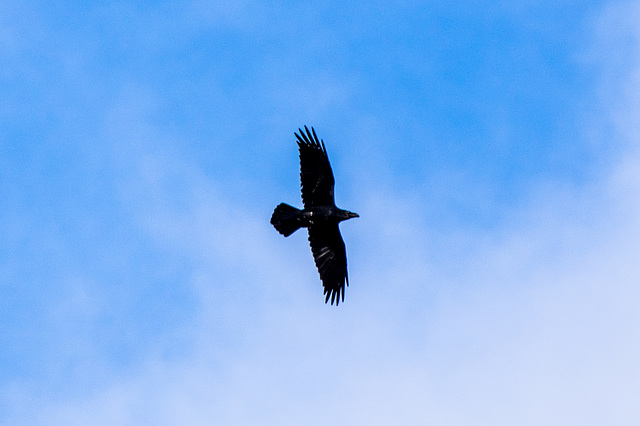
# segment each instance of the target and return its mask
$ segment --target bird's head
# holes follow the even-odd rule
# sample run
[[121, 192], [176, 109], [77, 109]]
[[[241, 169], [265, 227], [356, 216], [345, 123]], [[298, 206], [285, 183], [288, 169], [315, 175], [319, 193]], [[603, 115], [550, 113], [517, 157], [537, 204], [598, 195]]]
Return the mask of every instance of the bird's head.
[[353, 218], [359, 217], [360, 216], [356, 213], [345, 210], [340, 210], [339, 215], [339, 219], [340, 221], [347, 220]]

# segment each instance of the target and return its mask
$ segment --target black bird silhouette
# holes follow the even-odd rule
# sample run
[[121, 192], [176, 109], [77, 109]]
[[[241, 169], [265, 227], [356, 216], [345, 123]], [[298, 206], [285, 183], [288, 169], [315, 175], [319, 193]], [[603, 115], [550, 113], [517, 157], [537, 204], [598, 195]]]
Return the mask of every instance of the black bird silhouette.
[[306, 125], [304, 133], [300, 128], [299, 133], [295, 133], [299, 149], [301, 190], [304, 209], [300, 210], [285, 203], [279, 204], [275, 209], [270, 221], [279, 233], [287, 237], [301, 227], [307, 227], [312, 253], [324, 287], [325, 303], [331, 299], [331, 305], [335, 301], [337, 306], [340, 300], [344, 301], [345, 283], [348, 287], [346, 250], [338, 225], [341, 221], [360, 216], [354, 213], [336, 207], [334, 197], [334, 178], [323, 140], [318, 139], [313, 126], [310, 132]]

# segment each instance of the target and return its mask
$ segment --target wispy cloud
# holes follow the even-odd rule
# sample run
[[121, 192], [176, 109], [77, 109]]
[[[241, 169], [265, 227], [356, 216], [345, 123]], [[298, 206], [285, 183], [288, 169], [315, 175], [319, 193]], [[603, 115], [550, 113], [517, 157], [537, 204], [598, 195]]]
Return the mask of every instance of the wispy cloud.
[[[638, 63], [634, 63], [610, 85], [608, 70], [602, 72], [602, 109], [601, 137], [623, 152], [598, 180], [580, 184], [552, 180], [536, 184], [487, 228], [470, 221], [459, 227], [434, 225], [424, 218], [434, 210], [420, 186], [404, 185], [376, 144], [381, 134], [392, 139], [397, 133], [372, 113], [355, 121], [370, 134], [354, 132], [350, 138], [372, 149], [359, 156], [356, 142], [339, 150], [372, 172], [365, 176], [347, 169], [338, 157], [334, 163], [340, 184], [338, 200], [352, 200], [363, 217], [342, 226], [349, 253], [351, 285], [340, 308], [322, 305], [322, 291], [303, 232], [284, 240], [269, 227], [263, 200], [246, 200], [233, 192], [242, 185], [227, 186], [216, 168], [204, 168], [178, 133], [162, 122], [163, 99], [150, 84], [124, 79], [100, 107], [96, 155], [80, 151], [116, 176], [98, 172], [88, 176], [100, 182], [106, 201], [85, 211], [80, 243], [64, 232], [44, 233], [51, 247], [41, 253], [58, 253], [66, 266], [49, 281], [51, 300], [41, 305], [52, 312], [40, 318], [58, 321], [45, 330], [68, 330], [50, 335], [52, 382], [78, 388], [56, 393], [33, 377], [11, 379], [2, 385], [0, 420], [8, 424], [425, 424], [629, 424], [640, 416], [635, 399], [640, 392], [638, 309], [640, 302], [638, 254], [640, 247], [640, 162], [634, 142], [640, 134], [630, 117], [638, 117]], [[294, 88], [308, 84], [320, 102], [303, 115], [319, 117], [330, 104], [351, 102], [359, 88], [329, 73], [293, 83]], [[617, 25], [638, 10], [636, 2], [603, 11], [595, 26], [598, 40], [608, 36], [607, 28], [617, 28], [637, 54], [638, 25]], [[94, 209], [109, 203], [114, 222], [92, 221]], [[609, 42], [594, 47], [594, 58], [607, 63]], [[268, 90], [285, 111], [294, 96]], [[12, 264], [4, 261], [0, 276], [13, 275]], [[26, 218], [11, 229], [29, 228], [35, 219]], [[81, 257], [86, 250], [97, 250], [96, 255]], [[228, 19], [240, 19], [232, 9]], [[88, 244], [96, 236], [103, 244]], [[260, 150], [252, 138], [251, 149]]]

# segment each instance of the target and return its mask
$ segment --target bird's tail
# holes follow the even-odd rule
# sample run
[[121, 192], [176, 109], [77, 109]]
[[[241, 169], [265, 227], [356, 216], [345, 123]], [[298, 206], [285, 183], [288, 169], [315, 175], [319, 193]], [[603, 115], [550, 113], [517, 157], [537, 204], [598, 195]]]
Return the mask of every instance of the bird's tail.
[[290, 235], [302, 226], [301, 218], [302, 220], [301, 210], [298, 209], [285, 203], [280, 203], [275, 209], [272, 215], [270, 222], [276, 229], [281, 234], [287, 237]]

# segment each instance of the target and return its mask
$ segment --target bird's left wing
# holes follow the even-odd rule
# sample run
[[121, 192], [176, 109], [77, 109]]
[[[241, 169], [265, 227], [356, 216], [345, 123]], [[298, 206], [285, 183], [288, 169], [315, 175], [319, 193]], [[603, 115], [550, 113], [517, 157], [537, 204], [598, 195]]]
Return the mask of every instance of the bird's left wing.
[[348, 287], [347, 261], [345, 245], [341, 236], [337, 222], [332, 224], [316, 225], [308, 228], [309, 240], [314, 259], [321, 279], [323, 284], [326, 304], [330, 298], [332, 305], [335, 301], [337, 306], [341, 300], [344, 301], [345, 283]]
[[299, 147], [300, 165], [300, 172], [302, 199], [305, 208], [309, 208], [319, 206], [331, 206], [335, 205], [334, 196], [334, 178], [325, 147], [323, 141], [319, 140], [312, 126], [311, 132], [305, 125], [305, 131], [299, 130], [299, 134], [295, 133]]

